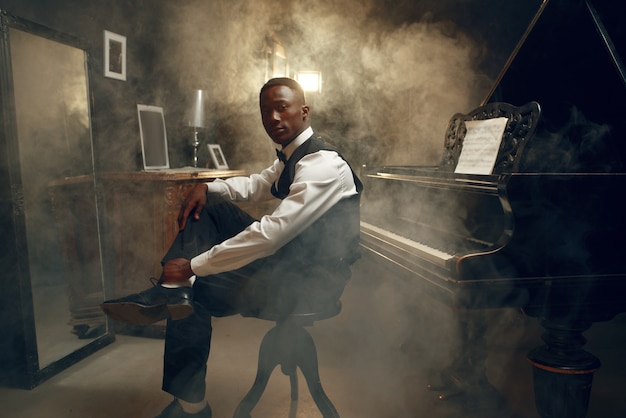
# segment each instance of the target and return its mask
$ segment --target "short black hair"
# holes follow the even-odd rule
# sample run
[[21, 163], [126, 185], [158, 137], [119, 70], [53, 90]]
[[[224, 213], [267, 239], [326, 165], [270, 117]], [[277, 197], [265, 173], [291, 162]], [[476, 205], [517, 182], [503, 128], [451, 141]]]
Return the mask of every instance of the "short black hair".
[[297, 93], [303, 104], [306, 103], [304, 91], [301, 85], [295, 80], [291, 78], [285, 77], [279, 77], [268, 80], [260, 90], [259, 99], [261, 99], [262, 94], [269, 88], [275, 86], [286, 86], [290, 88]]

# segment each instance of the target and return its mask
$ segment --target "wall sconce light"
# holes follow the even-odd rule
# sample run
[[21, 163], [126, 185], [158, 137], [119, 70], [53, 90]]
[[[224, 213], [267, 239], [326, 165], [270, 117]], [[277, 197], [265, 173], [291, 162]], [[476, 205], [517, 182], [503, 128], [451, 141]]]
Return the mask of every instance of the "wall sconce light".
[[286, 77], [289, 73], [289, 65], [285, 49], [277, 35], [274, 33], [270, 33], [266, 35], [265, 42], [265, 79], [266, 81], [274, 77]]
[[296, 73], [296, 79], [300, 85], [301, 85], [305, 92], [312, 92], [321, 93], [322, 89], [322, 75], [320, 71], [300, 71]]
[[289, 69], [288, 63], [286, 55], [284, 48], [279, 44], [274, 45], [273, 64], [273, 77], [284, 77], [288, 75]]
[[194, 149], [193, 158], [193, 167], [198, 167], [198, 150], [200, 143], [198, 136], [199, 130], [206, 128], [205, 108], [207, 95], [207, 92], [202, 90], [194, 90], [192, 99], [186, 115], [187, 125], [188, 126], [193, 128], [193, 136], [192, 145]]

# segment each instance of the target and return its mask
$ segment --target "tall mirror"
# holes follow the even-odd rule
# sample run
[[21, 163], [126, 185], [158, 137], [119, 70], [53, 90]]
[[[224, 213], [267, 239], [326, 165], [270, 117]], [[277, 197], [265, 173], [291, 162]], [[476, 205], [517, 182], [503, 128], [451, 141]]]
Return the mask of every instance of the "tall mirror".
[[[14, 342], [2, 347], [14, 361], [3, 369], [11, 371], [2, 377], [2, 383], [13, 386], [32, 387], [112, 340], [99, 304], [103, 299], [103, 279], [101, 258], [99, 207], [94, 168], [90, 116], [88, 56], [77, 40], [43, 27], [2, 13], [3, 44], [2, 75], [3, 133], [2, 144], [6, 150], [2, 163], [3, 188], [8, 186], [12, 207], [11, 220], [3, 210], [3, 226], [12, 225], [9, 236], [15, 244], [12, 248], [15, 257], [1, 261], [12, 268], [2, 270], [2, 285], [12, 286], [15, 281], [19, 283], [10, 300], [3, 300], [4, 307], [11, 305], [22, 321], [17, 321], [4, 311], [2, 328], [8, 330]], [[11, 257], [10, 252], [1, 257]]]

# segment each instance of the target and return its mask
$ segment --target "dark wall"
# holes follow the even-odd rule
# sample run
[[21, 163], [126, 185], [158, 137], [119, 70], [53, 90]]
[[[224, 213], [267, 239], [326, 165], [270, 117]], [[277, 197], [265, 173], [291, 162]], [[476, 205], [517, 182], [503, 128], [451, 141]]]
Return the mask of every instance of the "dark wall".
[[[150, 31], [150, 37], [146, 33], [145, 28], [153, 28], [159, 21], [159, 2], [149, 2], [132, 0], [110, 2], [102, 0], [97, 0], [86, 2], [78, 0], [0, 0], [0, 8], [19, 17], [70, 35], [82, 40], [87, 47], [92, 63], [90, 84], [93, 93], [92, 102], [93, 113], [92, 118], [93, 138], [97, 169], [101, 171], [137, 170], [141, 161], [139, 140], [136, 115], [136, 104], [150, 101], [150, 85], [156, 76], [150, 65], [154, 60], [155, 48], [159, 39], [154, 39], [154, 32]], [[127, 37], [127, 81], [122, 81], [104, 77], [103, 64], [103, 33], [104, 29]]]
[[[183, 129], [182, 114], [187, 96], [196, 88], [208, 89], [211, 95], [212, 127], [204, 139], [220, 143], [232, 167], [254, 169], [265, 167], [273, 157], [269, 143], [259, 123], [256, 92], [264, 80], [255, 73], [259, 66], [264, 35], [271, 30], [282, 36], [294, 70], [307, 64], [325, 71], [325, 93], [314, 104], [314, 127], [338, 140], [338, 144], [360, 159], [368, 159], [361, 154], [385, 156], [390, 147], [381, 147], [383, 152], [371, 148], [382, 142], [399, 143], [413, 151], [388, 154], [386, 162], [398, 164], [432, 162], [438, 158], [444, 129], [449, 117], [458, 111], [467, 111], [481, 100], [538, 6], [539, 0], [525, 2], [488, 0], [408, 1], [393, 2], [385, 0], [302, 3], [291, 1], [254, 1], [193, 0], [178, 2], [155, 0], [88, 1], [74, 0], [0, 0], [0, 8], [24, 18], [85, 40], [92, 58], [93, 126], [97, 169], [101, 171], [123, 171], [141, 169], [140, 144], [136, 113], [136, 103], [164, 106], [172, 168], [191, 164], [190, 135]], [[127, 81], [121, 81], [103, 77], [103, 30], [108, 30], [127, 37]], [[206, 151], [201, 148], [201, 164], [209, 160]]]

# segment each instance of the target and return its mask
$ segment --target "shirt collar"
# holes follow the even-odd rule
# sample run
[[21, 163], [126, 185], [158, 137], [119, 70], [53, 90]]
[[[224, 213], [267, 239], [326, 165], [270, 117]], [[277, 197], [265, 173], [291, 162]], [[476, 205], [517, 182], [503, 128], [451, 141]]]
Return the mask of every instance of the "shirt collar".
[[308, 127], [302, 132], [282, 150], [288, 160], [295, 150], [313, 135], [313, 131], [311, 127]]

